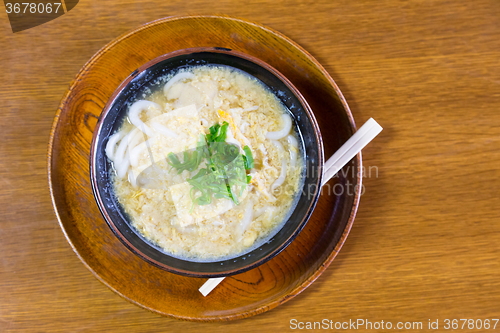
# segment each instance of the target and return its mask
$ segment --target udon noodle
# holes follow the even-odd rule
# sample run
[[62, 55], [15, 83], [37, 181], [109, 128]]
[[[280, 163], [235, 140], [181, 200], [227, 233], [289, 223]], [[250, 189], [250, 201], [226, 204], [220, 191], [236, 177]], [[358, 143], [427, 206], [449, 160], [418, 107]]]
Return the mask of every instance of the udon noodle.
[[184, 69], [159, 81], [156, 91], [143, 94], [142, 98], [129, 105], [127, 117], [116, 132], [109, 137], [105, 151], [113, 166], [113, 188], [118, 201], [129, 216], [130, 222], [143, 237], [169, 254], [189, 260], [200, 261], [232, 257], [249, 251], [265, 241], [279, 230], [294, 206], [302, 186], [304, 165], [297, 129], [287, 109], [272, 91], [255, 78], [241, 71], [225, 66], [197, 66]]

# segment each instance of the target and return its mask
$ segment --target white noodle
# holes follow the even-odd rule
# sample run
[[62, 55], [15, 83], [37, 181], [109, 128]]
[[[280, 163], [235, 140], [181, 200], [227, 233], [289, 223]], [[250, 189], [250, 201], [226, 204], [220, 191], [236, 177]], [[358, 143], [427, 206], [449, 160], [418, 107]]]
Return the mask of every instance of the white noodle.
[[284, 151], [284, 148], [282, 144], [281, 143], [281, 142], [275, 140], [271, 140], [273, 144], [277, 147], [278, 151], [279, 156], [280, 155], [283, 155]]
[[240, 107], [234, 108], [229, 109], [229, 111], [234, 112], [232, 111], [241, 112], [245, 112], [254, 111], [258, 109], [260, 107], [258, 106], [254, 106], [244, 109]]
[[153, 122], [152, 124], [151, 122], [151, 127], [158, 132], [163, 135], [169, 137], [176, 137], [179, 135], [173, 131], [169, 129], [165, 126], [155, 122]]
[[280, 175], [276, 181], [272, 184], [271, 189], [273, 191], [284, 183], [286, 176], [287, 167], [287, 163], [285, 158], [283, 158], [282, 161], [282, 166], [281, 170]]
[[269, 206], [265, 206], [261, 208], [254, 211], [254, 217], [257, 218], [263, 214], [267, 212], [267, 210], [271, 207]]
[[244, 121], [240, 127], [240, 131], [243, 133], [245, 133], [246, 129], [249, 125], [250, 124], [246, 121]]
[[268, 162], [268, 158], [266, 155], [263, 159], [262, 164], [267, 168], [272, 168]]
[[131, 152], [133, 148], [135, 148], [143, 136], [144, 134], [136, 128], [130, 132], [130, 134], [128, 142], [128, 147], [127, 151]]
[[241, 146], [240, 142], [235, 139], [233, 134], [230, 128], [228, 128], [227, 131], [226, 142], [229, 143], [234, 144], [239, 147], [240, 151], [243, 151]]
[[291, 167], [295, 167], [297, 158], [298, 148], [298, 142], [296, 138], [292, 135], [288, 135], [287, 138], [289, 145], [290, 161]]
[[268, 158], [266, 149], [264, 145], [262, 144], [259, 145], [259, 151], [260, 149], [263, 155], [262, 163], [265, 168], [269, 168], [271, 167], [268, 162]]
[[290, 116], [287, 114], [283, 114], [282, 117], [284, 123], [284, 127], [281, 130], [273, 132], [269, 132], [266, 134], [266, 138], [274, 140], [278, 140], [287, 136], [291, 129], [292, 124], [292, 120]]
[[283, 157], [282, 158], [282, 166], [281, 170], [280, 175], [277, 180], [273, 183], [271, 187], [271, 191], [273, 191], [284, 183], [286, 177], [286, 173], [287, 165], [286, 159], [284, 156], [284, 148], [281, 142], [275, 140], [271, 140], [278, 150], [278, 155]]
[[154, 135], [151, 129], [146, 125], [142, 121], [139, 116], [141, 112], [151, 107], [153, 107], [161, 110], [161, 106], [156, 103], [149, 101], [141, 100], [136, 102], [130, 107], [129, 112], [129, 118], [130, 122], [138, 128], [144, 133], [149, 136], [153, 136]]
[[130, 153], [130, 164], [135, 167], [139, 164], [138, 163], [139, 156], [148, 146], [152, 144], [156, 141], [157, 137], [153, 137], [148, 140], [143, 142], [132, 149]]
[[[129, 159], [130, 153], [135, 146], [140, 140], [143, 133], [136, 128], [128, 133], [121, 141], [116, 153], [114, 162], [116, 165], [117, 170], [121, 168], [124, 163], [128, 163], [127, 170], [130, 163]], [[128, 162], [124, 160], [127, 158]], [[121, 172], [127, 172], [125, 170]], [[124, 177], [119, 177], [122, 178]]]
[[137, 187], [137, 183], [136, 178], [134, 175], [133, 171], [131, 170], [129, 170], [128, 173], [128, 180], [131, 184], [133, 187]]
[[240, 142], [241, 142], [245, 145], [249, 147], [252, 152], [253, 152], [253, 150], [250, 141], [244, 136], [236, 125], [237, 124], [234, 124], [236, 133], [239, 138]]
[[127, 173], [130, 164], [129, 157], [128, 151], [121, 164], [115, 165], [116, 170], [118, 178], [124, 178], [124, 177]]
[[164, 87], [164, 94], [166, 94], [169, 89], [177, 82], [182, 80], [194, 78], [194, 74], [193, 74], [189, 72], [181, 72], [172, 77], [167, 83]]
[[254, 107], [250, 107], [242, 110], [243, 112], [254, 111], [258, 109], [260, 107], [258, 106], [252, 106]]
[[116, 145], [121, 138], [123, 137], [124, 133], [125, 132], [121, 131], [110, 136], [107, 143], [105, 150], [107, 157], [112, 161], [114, 161], [114, 153]]
[[134, 131], [132, 130], [121, 140], [116, 151], [114, 155], [114, 162], [117, 166], [121, 165], [125, 157], [125, 156], [128, 146], [129, 143]]
[[247, 205], [246, 205], [244, 214], [242, 219], [240, 223], [240, 230], [242, 236], [243, 234], [251, 223], [253, 219], [253, 201], [249, 198]]

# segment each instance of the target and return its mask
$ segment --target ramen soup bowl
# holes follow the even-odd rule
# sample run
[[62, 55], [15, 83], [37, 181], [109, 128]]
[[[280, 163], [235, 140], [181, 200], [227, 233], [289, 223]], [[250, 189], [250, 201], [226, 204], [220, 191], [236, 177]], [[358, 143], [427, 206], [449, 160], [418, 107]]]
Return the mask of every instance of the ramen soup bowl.
[[[90, 160], [90, 173], [93, 192], [99, 208], [105, 220], [118, 239], [131, 251], [149, 263], [170, 272], [187, 276], [212, 278], [226, 276], [244, 272], [264, 263], [272, 258], [289, 245], [304, 227], [310, 217], [318, 199], [320, 192], [324, 160], [321, 134], [312, 111], [300, 93], [285, 76], [264, 62], [252, 56], [224, 48], [194, 48], [181, 50], [163, 55], [145, 64], [136, 70], [124, 81], [120, 84], [107, 103], [100, 117], [93, 136]], [[115, 169], [107, 154], [110, 138], [120, 130], [120, 126], [128, 119], [130, 105], [141, 98], [147, 92], [157, 89], [158, 79], [194, 66], [204, 65], [235, 69], [257, 79], [275, 95], [287, 110], [296, 130], [300, 159], [303, 163], [301, 181], [292, 206], [281, 224], [265, 238], [248, 249], [237, 254], [214, 259], [197, 260], [193, 258], [174, 255], [148, 239], [133, 226], [130, 216], [119, 201], [114, 189], [113, 180]]]

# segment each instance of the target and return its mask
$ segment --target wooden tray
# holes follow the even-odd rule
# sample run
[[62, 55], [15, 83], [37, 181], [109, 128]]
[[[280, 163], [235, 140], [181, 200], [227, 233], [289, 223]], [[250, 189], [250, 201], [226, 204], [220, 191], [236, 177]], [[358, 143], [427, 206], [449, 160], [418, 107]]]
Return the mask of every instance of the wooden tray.
[[330, 264], [343, 244], [352, 225], [359, 201], [359, 195], [353, 195], [352, 186], [361, 185], [361, 153], [352, 161], [346, 174], [332, 180], [326, 185], [313, 214], [305, 228], [287, 248], [272, 260], [248, 272], [227, 278], [206, 298], [197, 291], [206, 279], [184, 277], [166, 272], [145, 262], [127, 249], [114, 235], [100, 214], [92, 193], [89, 176], [89, 157], [92, 134], [101, 111], [117, 86], [139, 66], [160, 55], [179, 49], [201, 46], [223, 47], [241, 51], [262, 59], [285, 75], [302, 93], [316, 115], [324, 140], [325, 156], [329, 156], [356, 131], [353, 118], [341, 93], [329, 75], [315, 59], [296, 44], [281, 34], [256, 24], [226, 17], [193, 16], [168, 18], [154, 21], [116, 39], [103, 48], [85, 65], [72, 83], [59, 107], [52, 130], [49, 149], [49, 182], [54, 208], [63, 232], [79, 258], [100, 281], [127, 300], [157, 313], [181, 319], [203, 321], [227, 320], [247, 317], [264, 312], [289, 300], [309, 286]]

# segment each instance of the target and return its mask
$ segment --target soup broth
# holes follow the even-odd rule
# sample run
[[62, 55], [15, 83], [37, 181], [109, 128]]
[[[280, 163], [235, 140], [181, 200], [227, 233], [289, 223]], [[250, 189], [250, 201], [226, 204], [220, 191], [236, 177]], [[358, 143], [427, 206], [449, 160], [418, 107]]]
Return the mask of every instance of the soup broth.
[[298, 133], [288, 110], [272, 91], [254, 77], [232, 67], [211, 65], [189, 67], [159, 79], [153, 91], [144, 92], [142, 96], [128, 105], [128, 115], [116, 133], [109, 137], [105, 151], [113, 166], [112, 175], [114, 193], [133, 226], [143, 237], [170, 255], [193, 261], [209, 261], [237, 256], [247, 252], [263, 243], [279, 230], [293, 209], [303, 185], [304, 160]]

